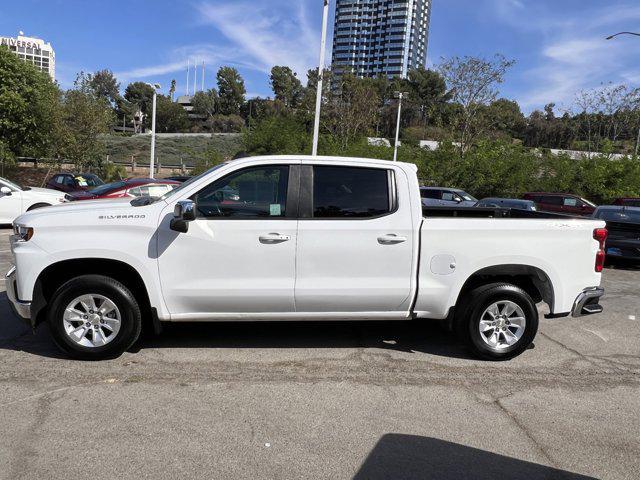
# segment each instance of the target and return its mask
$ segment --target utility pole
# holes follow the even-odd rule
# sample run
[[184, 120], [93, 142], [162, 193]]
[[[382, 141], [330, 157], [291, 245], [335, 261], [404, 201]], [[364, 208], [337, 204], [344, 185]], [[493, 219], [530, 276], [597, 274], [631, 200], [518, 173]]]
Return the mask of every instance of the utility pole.
[[322, 31], [320, 57], [318, 71], [318, 77], [316, 101], [313, 139], [312, 156], [317, 156], [319, 134], [320, 118], [322, 98], [324, 70], [326, 43], [327, 30], [329, 7], [329, 0], [323, 0], [324, 5], [322, 25]]
[[187, 71], [186, 90], [186, 96], [189, 96], [189, 86], [190, 68], [190, 59], [188, 59], [187, 62]]
[[406, 92], [394, 92], [394, 96], [399, 99], [398, 102], [398, 108], [396, 129], [394, 149], [393, 162], [397, 161], [397, 157], [399, 142], [399, 137], [401, 120], [401, 116], [402, 102], [404, 96], [409, 94]]
[[202, 86], [201, 91], [204, 92], [205, 76], [205, 63], [203, 60], [202, 65], [202, 75], [201, 84]]

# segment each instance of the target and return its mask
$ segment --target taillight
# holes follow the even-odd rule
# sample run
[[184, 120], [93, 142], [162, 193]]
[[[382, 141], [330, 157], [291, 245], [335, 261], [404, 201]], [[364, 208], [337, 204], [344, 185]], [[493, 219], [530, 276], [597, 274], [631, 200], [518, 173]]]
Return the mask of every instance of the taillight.
[[596, 272], [602, 272], [604, 266], [605, 258], [605, 244], [608, 234], [607, 228], [599, 228], [593, 230], [593, 238], [599, 242], [599, 249], [596, 254], [595, 269]]

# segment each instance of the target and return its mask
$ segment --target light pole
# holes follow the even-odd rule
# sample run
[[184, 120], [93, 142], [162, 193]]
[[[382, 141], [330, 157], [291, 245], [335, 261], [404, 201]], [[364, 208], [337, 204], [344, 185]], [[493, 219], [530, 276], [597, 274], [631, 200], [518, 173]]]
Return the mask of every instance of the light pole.
[[157, 90], [162, 87], [158, 84], [153, 84], [147, 83], [153, 90], [152, 113], [152, 121], [151, 144], [150, 172], [150, 178], [154, 178], [155, 164], [155, 146], [156, 124], [156, 106]]
[[399, 137], [401, 118], [402, 101], [404, 96], [409, 94], [406, 92], [394, 92], [394, 96], [399, 99], [398, 104], [398, 108], [397, 121], [395, 139], [394, 149], [393, 162], [397, 161], [398, 146], [399, 142]]
[[606, 40], [610, 40], [618, 36], [623, 35], [628, 35], [639, 36], [640, 38], [640, 33], [630, 32], [626, 31], [624, 32], [620, 32], [610, 36], [606, 37]]
[[323, 0], [324, 5], [322, 25], [322, 31], [320, 57], [318, 71], [318, 77], [315, 114], [313, 140], [312, 153], [312, 157], [317, 155], [319, 131], [323, 84], [326, 41], [329, 9], [329, 0]]
[[[606, 37], [606, 40], [611, 40], [618, 36], [625, 35], [637, 36], [640, 37], [640, 33], [625, 31], [623, 31]], [[640, 128], [639, 126], [638, 132], [635, 149], [635, 156], [638, 157], [638, 155], [640, 148]]]

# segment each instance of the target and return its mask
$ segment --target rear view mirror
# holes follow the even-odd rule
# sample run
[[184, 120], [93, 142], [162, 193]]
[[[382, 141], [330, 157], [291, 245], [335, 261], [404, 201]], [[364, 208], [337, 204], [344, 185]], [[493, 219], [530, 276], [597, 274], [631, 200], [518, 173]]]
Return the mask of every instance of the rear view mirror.
[[12, 195], [12, 191], [9, 187], [5, 186], [2, 186], [0, 189], [0, 193], [1, 193], [8, 196]]
[[183, 233], [188, 233], [188, 222], [195, 220], [196, 214], [195, 203], [191, 200], [182, 200], [177, 202], [174, 208], [174, 215], [169, 227], [175, 231]]

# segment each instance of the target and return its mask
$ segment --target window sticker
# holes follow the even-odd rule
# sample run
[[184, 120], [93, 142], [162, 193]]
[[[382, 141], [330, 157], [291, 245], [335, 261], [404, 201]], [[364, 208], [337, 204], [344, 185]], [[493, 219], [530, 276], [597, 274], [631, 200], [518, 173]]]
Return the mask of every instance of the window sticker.
[[81, 176], [79, 176], [75, 177], [76, 180], [80, 186], [87, 186], [88, 184], [85, 178]]
[[281, 214], [281, 205], [279, 204], [270, 204], [270, 215], [273, 216], [280, 216]]

